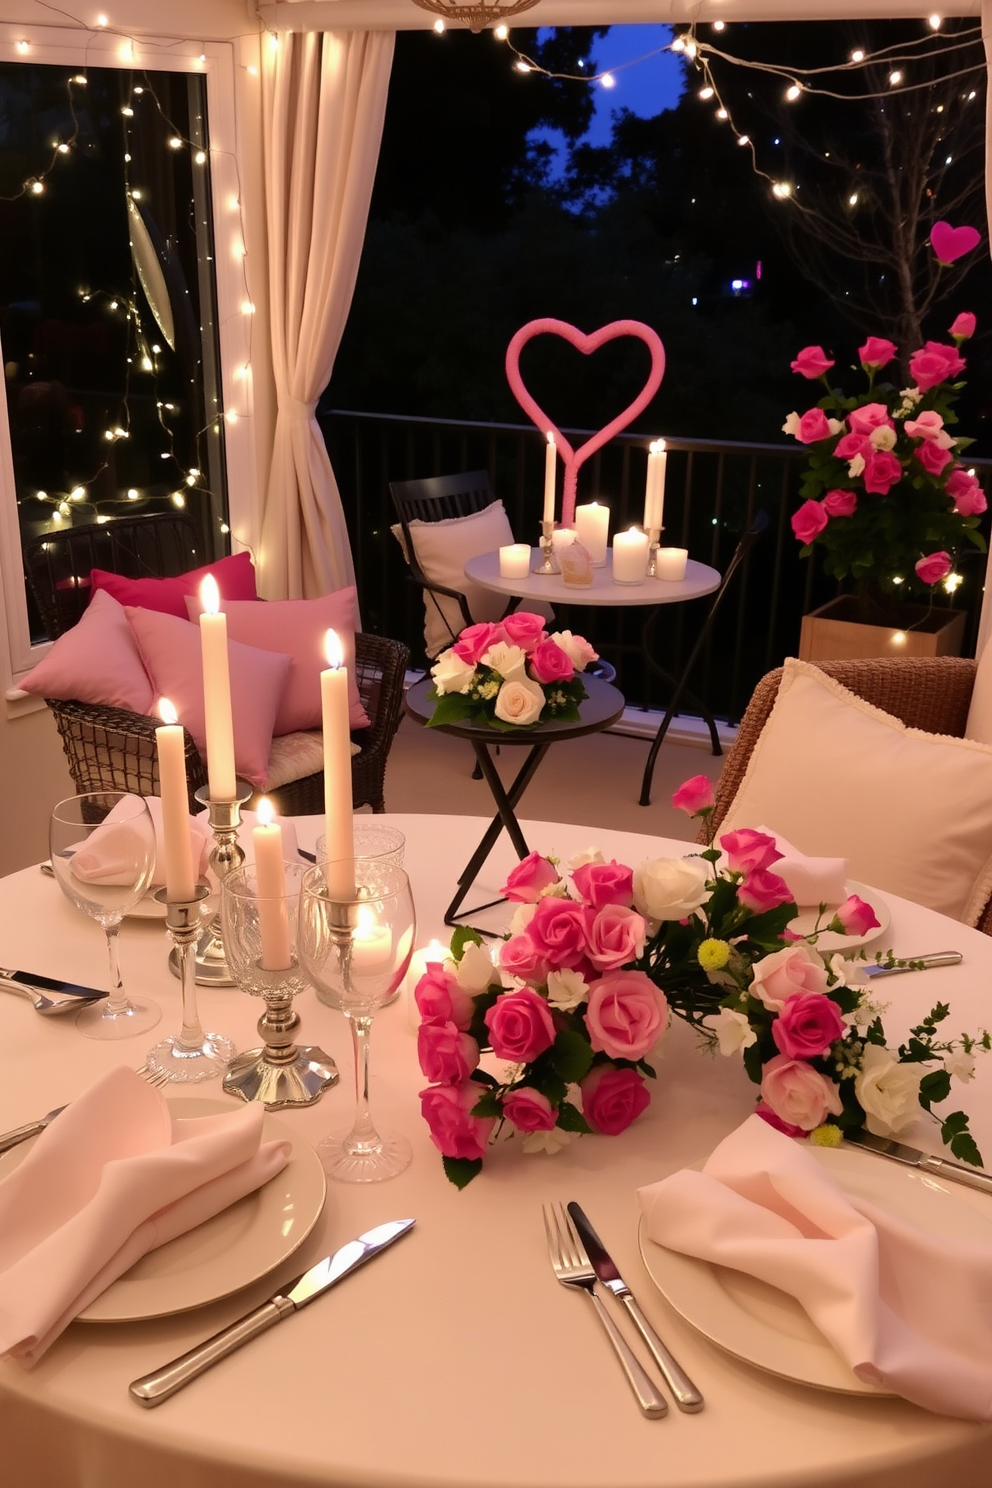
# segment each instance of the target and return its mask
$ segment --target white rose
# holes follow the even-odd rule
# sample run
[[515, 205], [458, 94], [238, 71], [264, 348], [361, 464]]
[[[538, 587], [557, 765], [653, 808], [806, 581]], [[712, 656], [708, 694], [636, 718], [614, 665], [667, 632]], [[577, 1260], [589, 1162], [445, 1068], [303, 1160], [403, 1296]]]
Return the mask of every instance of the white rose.
[[605, 859], [601, 850], [594, 848], [590, 848], [576, 854], [568, 860], [568, 867], [573, 871], [581, 866], [591, 863], [603, 863]]
[[756, 1043], [756, 1035], [744, 1013], [724, 1007], [716, 1014], [703, 1019], [704, 1026], [708, 1026], [718, 1037], [720, 1054], [727, 1056], [740, 1052]]
[[452, 648], [442, 653], [431, 669], [431, 673], [436, 691], [440, 694], [455, 692], [467, 693], [476, 673], [475, 667], [455, 654]]
[[658, 921], [685, 918], [709, 899], [711, 891], [705, 886], [710, 867], [700, 859], [686, 858], [660, 858], [644, 862], [638, 866], [633, 875], [634, 905], [636, 910], [650, 920]]
[[866, 1113], [868, 1130], [876, 1135], [885, 1136], [904, 1128], [919, 1112], [920, 1065], [901, 1064], [896, 1053], [880, 1045], [865, 1044], [861, 1070], [855, 1078], [855, 1095]]
[[568, 655], [577, 671], [582, 671], [593, 661], [598, 659], [598, 654], [585, 638], [575, 636], [569, 631], [560, 631], [552, 634], [550, 638]]
[[527, 678], [512, 681], [505, 681], [496, 698], [495, 709], [496, 716], [505, 722], [524, 726], [537, 722], [545, 704], [545, 696], [541, 687]]
[[526, 655], [520, 647], [502, 642], [498, 642], [488, 648], [481, 658], [482, 665], [490, 667], [507, 681], [521, 680], [526, 677]]
[[845, 424], [841, 421], [831, 418], [827, 421], [831, 435], [835, 435], [839, 434], [845, 430]]
[[515, 908], [509, 923], [509, 932], [511, 936], [522, 934], [526, 929], [535, 912], [537, 907], [536, 903], [518, 903]]
[[870, 982], [862, 975], [863, 965], [852, 960], [841, 952], [837, 952], [829, 958], [829, 968], [833, 983], [859, 990], [868, 988]]
[[897, 441], [897, 435], [895, 429], [887, 425], [883, 425], [873, 429], [869, 437], [871, 445], [877, 450], [892, 451]]
[[455, 974], [458, 985], [466, 991], [474, 995], [482, 992], [495, 980], [497, 975], [489, 952], [481, 946], [473, 942], [468, 942], [465, 946], [461, 960], [456, 964]]
[[850, 478], [856, 478], [862, 474], [865, 468], [865, 461], [863, 456], [859, 454], [853, 457], [848, 466], [848, 473]]
[[975, 1057], [971, 1054], [967, 1053], [962, 1049], [949, 1051], [943, 1058], [943, 1067], [952, 1077], [966, 1082], [974, 1078], [976, 1064]]
[[793, 410], [788, 416], [782, 427], [784, 433], [793, 437], [798, 437], [801, 427], [801, 421], [799, 413]]
[[550, 970], [547, 980], [548, 1000], [550, 1005], [567, 1012], [576, 1007], [586, 999], [588, 992], [588, 986], [581, 974], [571, 969]]

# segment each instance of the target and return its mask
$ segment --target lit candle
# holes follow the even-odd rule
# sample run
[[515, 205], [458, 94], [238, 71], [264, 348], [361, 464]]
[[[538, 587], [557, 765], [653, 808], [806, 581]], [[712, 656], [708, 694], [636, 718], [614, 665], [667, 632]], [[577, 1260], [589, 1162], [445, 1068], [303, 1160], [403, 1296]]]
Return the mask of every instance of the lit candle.
[[530, 573], [531, 550], [529, 545], [516, 543], [499, 547], [499, 571], [502, 578], [511, 579], [526, 578]]
[[632, 528], [626, 532], [615, 534], [613, 545], [613, 580], [617, 583], [637, 584], [643, 582], [646, 577], [649, 547], [649, 540], [645, 533]]
[[[334, 630], [327, 630], [325, 641], [328, 668], [320, 673], [321, 688], [325, 806], [325, 850], [328, 861], [337, 864], [354, 859], [354, 851], [350, 733], [347, 671], [343, 664], [343, 650]], [[354, 895], [355, 887], [349, 872], [338, 867], [326, 880], [331, 894], [347, 900]]]
[[688, 549], [676, 547], [658, 547], [656, 554], [655, 565], [656, 577], [661, 580], [672, 581], [680, 581], [685, 578], [687, 565]]
[[578, 541], [586, 548], [595, 566], [604, 566], [606, 559], [610, 511], [608, 506], [595, 502], [575, 507], [575, 527]]
[[159, 786], [162, 805], [162, 829], [165, 882], [168, 900], [174, 903], [192, 901], [195, 893], [195, 878], [189, 820], [184, 731], [178, 724], [176, 710], [169, 700], [162, 698], [159, 704], [159, 712], [164, 724], [155, 730], [159, 775]]
[[237, 793], [235, 766], [226, 616], [220, 609], [219, 591], [214, 577], [208, 573], [201, 584], [200, 597], [203, 609], [199, 619], [201, 639], [208, 783], [210, 798], [217, 800], [233, 800]]
[[264, 797], [257, 808], [258, 824], [251, 829], [255, 866], [261, 948], [261, 966], [263, 970], [283, 970], [292, 966], [292, 959], [286, 895], [283, 834], [270, 801]]
[[643, 524], [646, 530], [658, 530], [662, 529], [667, 460], [667, 452], [665, 439], [657, 439], [650, 444], [649, 448]]
[[547, 435], [544, 494], [543, 519], [544, 523], [554, 523], [555, 513], [557, 450], [553, 433], [549, 431]]
[[415, 1000], [416, 986], [425, 974], [428, 965], [434, 963], [442, 963], [449, 957], [449, 949], [434, 938], [428, 946], [415, 950], [411, 959], [406, 980], [407, 1006], [409, 1026], [414, 1029], [419, 1027], [420, 1013]]
[[371, 975], [387, 970], [392, 958], [392, 934], [390, 928], [378, 922], [371, 904], [359, 904], [357, 912], [357, 922], [351, 933], [351, 966], [353, 973]]

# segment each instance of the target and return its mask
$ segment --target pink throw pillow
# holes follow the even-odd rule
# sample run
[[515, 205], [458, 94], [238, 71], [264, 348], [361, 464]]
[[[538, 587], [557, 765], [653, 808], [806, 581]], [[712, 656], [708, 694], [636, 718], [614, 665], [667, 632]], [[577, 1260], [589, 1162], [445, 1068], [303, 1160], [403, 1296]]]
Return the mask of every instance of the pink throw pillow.
[[48, 653], [19, 683], [26, 692], [46, 697], [121, 707], [142, 714], [150, 713], [153, 697], [152, 686], [124, 609], [108, 592], [96, 592], [77, 624], [57, 639]]
[[97, 568], [91, 570], [90, 578], [93, 591], [105, 590], [123, 605], [145, 608], [187, 619], [185, 596], [198, 593], [200, 583], [207, 574], [214, 574], [222, 600], [257, 600], [254, 569], [250, 553], [242, 552], [171, 578], [129, 578]]
[[[294, 661], [276, 718], [275, 735], [320, 728], [322, 722], [320, 674], [328, 665], [325, 652], [325, 633], [332, 628], [340, 639], [349, 679], [349, 719], [352, 730], [367, 727], [371, 723], [360, 701], [354, 667], [354, 642], [357, 601], [356, 590], [353, 586], [313, 599], [292, 599], [250, 603], [224, 602], [229, 638], [249, 645], [290, 655]], [[202, 608], [197, 594], [187, 599], [188, 618], [195, 621]]]
[[[202, 668], [199, 627], [186, 620], [141, 607], [125, 609], [153, 688], [153, 712], [162, 696], [169, 699], [203, 755], [206, 749]], [[257, 787], [264, 786], [278, 704], [291, 666], [290, 657], [243, 645], [228, 639], [236, 772]]]

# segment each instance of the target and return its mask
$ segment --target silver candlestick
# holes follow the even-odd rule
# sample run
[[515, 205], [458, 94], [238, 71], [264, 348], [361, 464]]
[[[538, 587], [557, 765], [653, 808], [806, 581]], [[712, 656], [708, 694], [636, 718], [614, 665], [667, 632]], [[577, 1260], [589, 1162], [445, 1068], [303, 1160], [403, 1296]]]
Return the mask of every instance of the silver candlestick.
[[647, 572], [647, 577], [657, 577], [656, 568], [658, 551], [660, 546], [661, 528], [642, 528], [647, 533], [649, 540], [649, 552]]
[[552, 576], [559, 575], [561, 571], [553, 550], [553, 536], [555, 528], [555, 522], [542, 519], [540, 544], [544, 560], [532, 571], [537, 575]]
[[[210, 796], [208, 786], [197, 789], [195, 799], [207, 808], [208, 820], [214, 836], [214, 845], [211, 851], [209, 864], [220, 886], [229, 873], [241, 866], [245, 856], [238, 842], [238, 831], [241, 819], [241, 809], [254, 793], [252, 787], [239, 781], [241, 788], [232, 799], [215, 799]], [[199, 937], [195, 959], [197, 984], [216, 986], [235, 986], [236, 981], [229, 968], [224, 945], [219, 909], [205, 925]], [[170, 967], [175, 975], [181, 975], [178, 951], [174, 950], [170, 956]]]
[[204, 1032], [198, 1013], [195, 987], [196, 979], [195, 946], [201, 935], [200, 909], [210, 891], [206, 885], [198, 885], [190, 900], [170, 900], [166, 888], [156, 890], [155, 899], [166, 907], [166, 927], [174, 946], [172, 956], [177, 958], [182, 988], [182, 1026], [179, 1034], [170, 1036], [153, 1046], [147, 1057], [147, 1065], [174, 1083], [194, 1083], [223, 1074], [235, 1052], [235, 1044], [222, 1035]]

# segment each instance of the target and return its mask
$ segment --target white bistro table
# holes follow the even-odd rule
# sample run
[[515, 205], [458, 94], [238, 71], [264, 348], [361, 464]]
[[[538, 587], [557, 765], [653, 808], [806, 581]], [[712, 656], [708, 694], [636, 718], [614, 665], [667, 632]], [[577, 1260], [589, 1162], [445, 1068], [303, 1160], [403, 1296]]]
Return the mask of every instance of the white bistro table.
[[593, 583], [588, 586], [566, 585], [560, 575], [541, 575], [532, 571], [543, 558], [541, 550], [535, 547], [532, 551], [531, 571], [526, 577], [507, 579], [500, 576], [498, 551], [481, 554], [467, 561], [464, 569], [466, 576], [483, 587], [506, 596], [544, 600], [554, 604], [605, 606], [651, 606], [681, 602], [705, 596], [720, 587], [721, 575], [716, 569], [695, 560], [688, 560], [685, 579], [677, 581], [662, 580], [652, 577], [635, 584], [613, 582], [612, 548], [608, 549], [606, 566], [593, 568]]
[[[677, 1023], [653, 1057], [659, 1073], [649, 1110], [622, 1137], [584, 1137], [553, 1158], [523, 1156], [514, 1141], [499, 1143], [479, 1177], [461, 1194], [448, 1184], [419, 1114], [416, 1040], [402, 999], [376, 1016], [372, 1037], [372, 1105], [377, 1118], [401, 1127], [414, 1143], [413, 1165], [390, 1183], [360, 1187], [330, 1183], [321, 1221], [295, 1257], [249, 1288], [195, 1311], [139, 1323], [73, 1324], [32, 1372], [0, 1363], [0, 1482], [4, 1488], [385, 1488], [808, 1488], [987, 1488], [992, 1427], [933, 1416], [903, 1401], [826, 1393], [762, 1373], [718, 1350], [680, 1320], [654, 1290], [639, 1257], [634, 1189], [706, 1154], [753, 1107], [754, 1091], [735, 1062], [698, 1054], [689, 1030]], [[586, 1208], [648, 1313], [706, 1395], [703, 1413], [642, 1419], [589, 1308], [552, 1278], [541, 1221], [542, 1200], [575, 1198]], [[218, 1366], [152, 1412], [129, 1400], [126, 1385], [233, 1320], [325, 1253], [378, 1222], [412, 1214], [418, 1225], [395, 1249]], [[70, 1099], [115, 1063], [137, 1064], [155, 1034], [113, 1045], [86, 1041], [69, 1022], [38, 1017], [26, 1001], [0, 995], [0, 1130]], [[961, 966], [894, 978], [885, 985], [890, 1032], [900, 1035], [938, 999], [951, 1002], [954, 1031], [988, 1021], [992, 940], [891, 895], [889, 944], [902, 954], [957, 948], [965, 954]], [[103, 936], [34, 867], [0, 881], [0, 958], [7, 964], [101, 986], [105, 974]], [[419, 910], [418, 944], [439, 934], [451, 876], [479, 836], [478, 818], [387, 816], [407, 834], [407, 861]], [[342, 1017], [307, 993], [298, 1000], [305, 1037], [334, 1053], [344, 1073], [341, 1085], [304, 1113], [279, 1115], [313, 1142], [351, 1117], [350, 1051]], [[167, 969], [164, 927], [152, 921], [128, 921], [121, 936], [125, 976], [164, 1005], [163, 1029], [178, 1023], [179, 988]], [[538, 849], [567, 856], [594, 844], [627, 862], [691, 847], [646, 836], [526, 821], [527, 837]], [[250, 1047], [259, 1006], [235, 990], [201, 989], [204, 1022]], [[992, 1150], [992, 1057], [966, 1091], [975, 1134], [986, 1153]], [[504, 838], [486, 868], [494, 893], [517, 858]], [[315, 817], [298, 822], [301, 847], [311, 847], [322, 823]], [[989, 1199], [958, 1188], [962, 1201], [992, 1211]], [[221, 1096], [212, 1082], [190, 1094]]]

